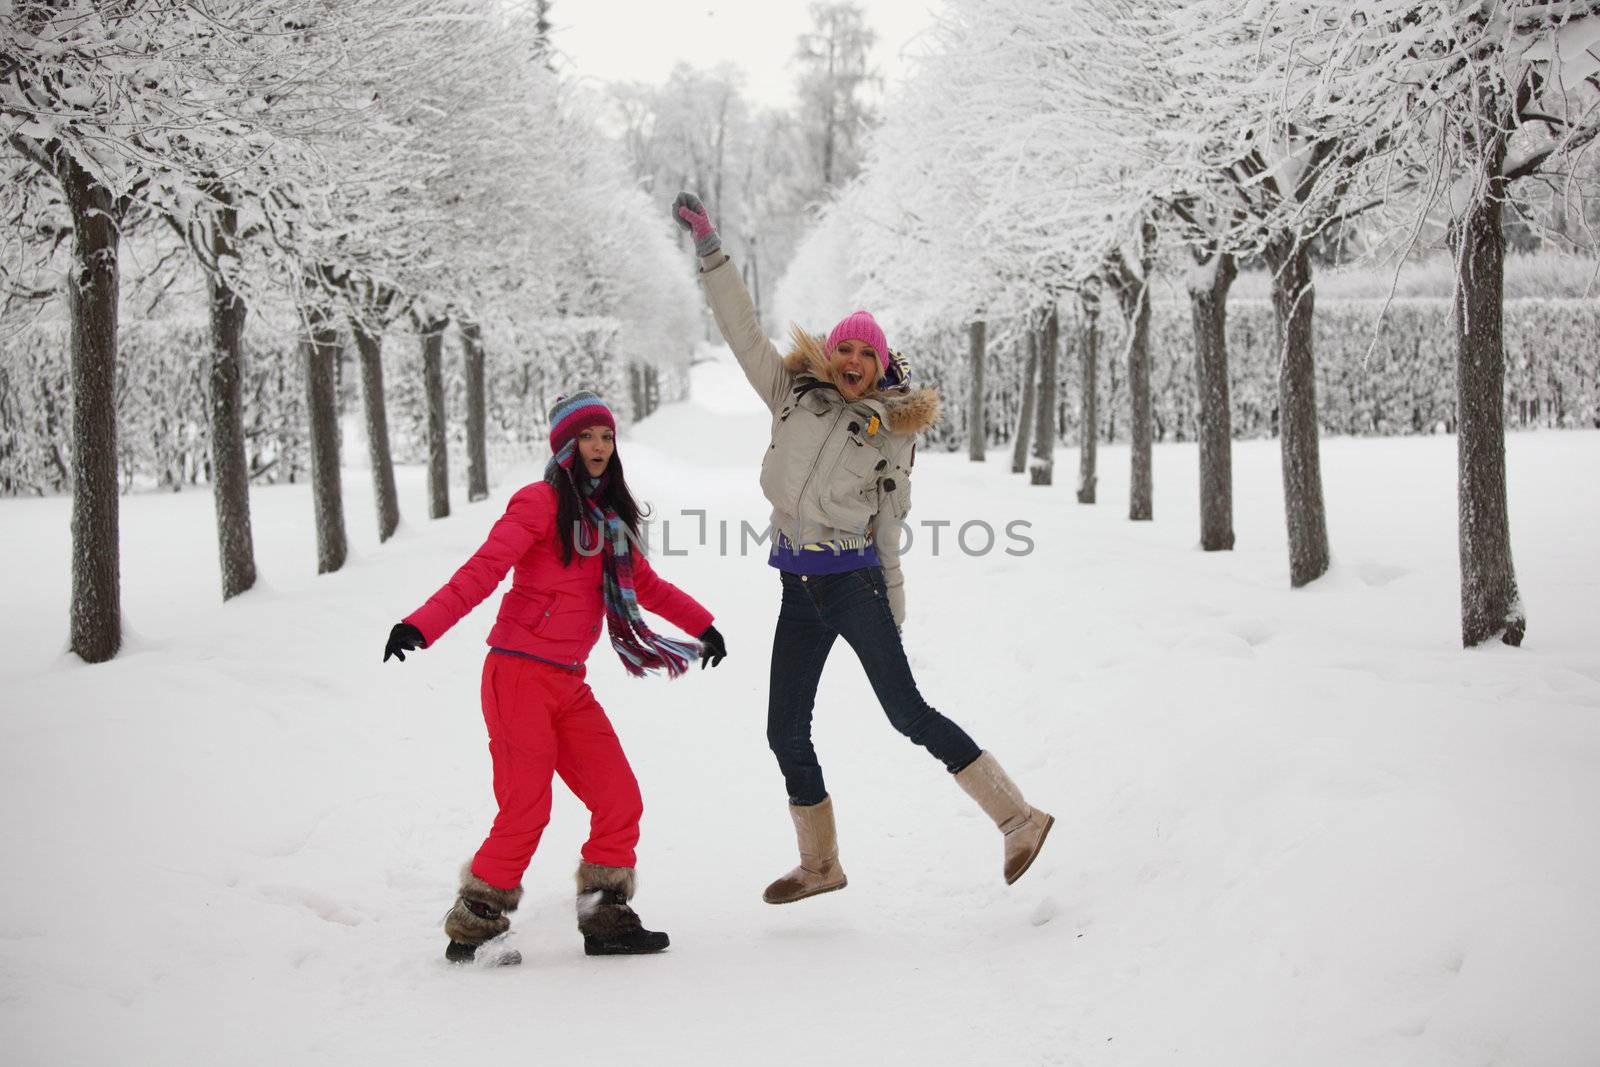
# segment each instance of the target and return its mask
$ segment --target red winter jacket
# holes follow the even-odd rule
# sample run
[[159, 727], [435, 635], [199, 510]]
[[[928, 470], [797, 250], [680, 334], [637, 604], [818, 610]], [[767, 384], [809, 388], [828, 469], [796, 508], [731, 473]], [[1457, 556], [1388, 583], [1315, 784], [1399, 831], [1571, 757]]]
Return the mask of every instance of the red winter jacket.
[[[490, 646], [526, 653], [575, 668], [584, 662], [598, 639], [605, 614], [603, 594], [603, 553], [587, 556], [575, 551], [570, 565], [562, 566], [559, 537], [555, 530], [557, 509], [553, 486], [541, 481], [524, 487], [513, 496], [504, 515], [495, 523], [485, 543], [428, 602], [404, 619], [418, 629], [429, 646], [494, 591], [509, 570], [514, 569], [512, 586], [504, 596], [487, 642]], [[661, 616], [689, 635], [700, 635], [713, 622], [711, 613], [656, 573], [637, 548], [633, 552], [635, 590], [639, 606]]]

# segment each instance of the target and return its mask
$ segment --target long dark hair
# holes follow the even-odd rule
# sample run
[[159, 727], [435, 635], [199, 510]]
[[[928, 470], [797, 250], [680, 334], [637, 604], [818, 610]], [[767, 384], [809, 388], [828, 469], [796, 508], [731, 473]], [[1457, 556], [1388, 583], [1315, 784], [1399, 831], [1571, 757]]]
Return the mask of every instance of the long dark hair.
[[[574, 526], [581, 522], [584, 526], [585, 547], [588, 551], [596, 546], [588, 539], [594, 531], [594, 527], [576, 487], [578, 481], [587, 477], [583, 472], [571, 473], [558, 466], [547, 479], [556, 491], [557, 509], [556, 524], [563, 566], [570, 566], [575, 551]], [[601, 499], [616, 513], [635, 541], [640, 538], [639, 521], [650, 514], [650, 509], [636, 502], [627, 485], [619, 451], [614, 451], [605, 471], [607, 484]], [[578, 467], [581, 461], [576, 455], [573, 466]]]

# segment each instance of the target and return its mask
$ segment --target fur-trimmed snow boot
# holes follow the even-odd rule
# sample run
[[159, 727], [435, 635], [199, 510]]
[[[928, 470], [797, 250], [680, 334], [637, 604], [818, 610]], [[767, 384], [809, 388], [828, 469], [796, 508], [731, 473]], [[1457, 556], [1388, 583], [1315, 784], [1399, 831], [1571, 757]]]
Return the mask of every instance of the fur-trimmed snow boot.
[[[469, 963], [475, 960], [480, 946], [505, 934], [510, 929], [510, 920], [506, 916], [517, 909], [523, 894], [522, 886], [507, 890], [492, 886], [472, 874], [470, 863], [463, 867], [457, 899], [445, 916], [444, 927], [449, 940], [445, 958], [452, 963]], [[492, 962], [499, 965], [513, 965], [521, 962], [521, 955], [513, 949], [496, 954]]]
[[989, 752], [985, 751], [973, 762], [954, 776], [956, 781], [995, 823], [1004, 836], [1004, 874], [1007, 884], [1015, 883], [1029, 868], [1038, 854], [1054, 822], [1053, 817], [1027, 803], [1019, 789]]
[[847, 879], [839, 863], [836, 831], [830, 795], [817, 804], [805, 806], [791, 804], [789, 809], [795, 828], [800, 856], [800, 865], [770, 884], [763, 893], [763, 900], [770, 904], [785, 904], [842, 888], [847, 885]]
[[645, 930], [638, 916], [629, 905], [636, 888], [635, 870], [630, 867], [613, 867], [585, 862], [580, 863], [576, 873], [578, 927], [584, 938], [586, 955], [645, 954], [660, 952], [669, 946], [670, 940], [666, 933]]

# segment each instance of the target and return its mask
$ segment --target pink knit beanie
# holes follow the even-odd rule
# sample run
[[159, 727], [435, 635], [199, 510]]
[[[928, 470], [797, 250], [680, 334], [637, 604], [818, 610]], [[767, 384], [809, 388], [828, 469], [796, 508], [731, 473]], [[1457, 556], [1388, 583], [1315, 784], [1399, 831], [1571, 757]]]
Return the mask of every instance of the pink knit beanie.
[[890, 361], [890, 354], [884, 334], [871, 314], [864, 310], [858, 310], [844, 318], [832, 330], [825, 341], [830, 351], [840, 342], [847, 339], [862, 341], [874, 348], [883, 370], [887, 371]]

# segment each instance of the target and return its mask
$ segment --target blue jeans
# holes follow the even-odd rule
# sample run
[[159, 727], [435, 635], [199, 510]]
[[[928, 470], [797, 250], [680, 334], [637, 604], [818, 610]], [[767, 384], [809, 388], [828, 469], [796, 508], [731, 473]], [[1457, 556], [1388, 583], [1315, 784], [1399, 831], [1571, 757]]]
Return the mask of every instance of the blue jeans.
[[820, 803], [827, 795], [822, 773], [811, 739], [812, 712], [823, 667], [836, 638], [843, 637], [859, 657], [879, 701], [895, 729], [923, 747], [955, 774], [979, 757], [981, 750], [960, 727], [927, 704], [917, 689], [890, 608], [881, 567], [869, 567], [832, 575], [802, 576], [781, 572], [783, 595], [772, 652], [767, 733], [768, 741], [784, 776], [791, 803], [802, 806]]

